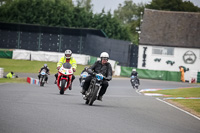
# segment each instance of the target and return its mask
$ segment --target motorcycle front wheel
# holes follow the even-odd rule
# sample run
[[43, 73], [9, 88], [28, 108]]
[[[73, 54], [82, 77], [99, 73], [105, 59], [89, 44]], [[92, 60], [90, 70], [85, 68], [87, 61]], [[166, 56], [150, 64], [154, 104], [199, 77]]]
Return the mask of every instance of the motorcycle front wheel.
[[40, 79], [40, 86], [44, 86], [44, 77], [43, 75]]
[[93, 89], [92, 95], [89, 101], [89, 105], [93, 105], [93, 102], [96, 100], [98, 91], [99, 90], [99, 86], [95, 86], [94, 91]]
[[61, 82], [61, 86], [60, 93], [61, 95], [64, 94], [65, 84], [66, 84], [66, 80], [63, 79]]
[[85, 104], [89, 104], [90, 99], [92, 94], [92, 86], [94, 85], [90, 85], [87, 91], [86, 92], [86, 96], [85, 101], [86, 99]]
[[132, 81], [131, 84], [132, 85], [133, 89], [135, 89], [135, 85]]
[[88, 104], [89, 102], [89, 100], [87, 100], [86, 99], [85, 104]]

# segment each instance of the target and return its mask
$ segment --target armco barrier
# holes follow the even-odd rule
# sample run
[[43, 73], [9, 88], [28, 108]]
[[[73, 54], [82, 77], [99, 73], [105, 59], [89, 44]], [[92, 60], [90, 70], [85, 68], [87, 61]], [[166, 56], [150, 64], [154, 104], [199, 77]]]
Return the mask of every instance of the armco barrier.
[[31, 60], [31, 51], [25, 50], [13, 50], [13, 54], [12, 59], [25, 60]]
[[[24, 60], [39, 61], [45, 61], [54, 62], [58, 62], [63, 55], [64, 57], [64, 53], [53, 52], [37, 51], [32, 51], [16, 49], [16, 50], [13, 51], [13, 58], [11, 59], [20, 59]], [[97, 60], [97, 59], [101, 59], [99, 58], [87, 55], [77, 54], [72, 54], [72, 58], [73, 56], [76, 60], [77, 64], [86, 65], [90, 65], [94, 64]], [[113, 71], [116, 65], [116, 61], [112, 60], [109, 60], [110, 64], [111, 62], [112, 67]]]
[[[31, 51], [27, 50], [15, 49], [13, 52], [13, 57], [12, 59], [30, 60], [33, 61], [45, 61], [54, 62], [58, 62], [63, 55], [64, 57], [64, 53], [53, 52], [37, 51]], [[99, 57], [95, 57], [87, 55], [77, 54], [72, 54], [72, 55], [76, 60], [77, 64], [84, 65], [93, 65], [97, 60], [101, 60], [100, 59]], [[110, 60], [110, 58], [108, 62], [111, 64], [113, 72], [117, 71], [115, 70], [118, 63], [114, 60]], [[120, 75], [120, 71], [118, 70], [116, 74], [117, 74], [118, 77]]]
[[[54, 52], [37, 51], [32, 51], [16, 49], [16, 50], [13, 51], [13, 54], [12, 59], [30, 60], [33, 61], [45, 61], [54, 62], [58, 62], [63, 55], [64, 57], [64, 53]], [[86, 65], [88, 64], [90, 57], [89, 55], [72, 54], [72, 56], [76, 59], [77, 63], [77, 64]]]
[[[170, 81], [180, 81], [180, 72], [163, 71], [152, 70], [142, 69], [136, 69], [138, 73], [138, 77], [140, 78], [147, 79], [165, 80]], [[120, 76], [123, 76], [130, 77], [131, 73], [133, 68], [131, 67], [121, 67], [121, 71]]]

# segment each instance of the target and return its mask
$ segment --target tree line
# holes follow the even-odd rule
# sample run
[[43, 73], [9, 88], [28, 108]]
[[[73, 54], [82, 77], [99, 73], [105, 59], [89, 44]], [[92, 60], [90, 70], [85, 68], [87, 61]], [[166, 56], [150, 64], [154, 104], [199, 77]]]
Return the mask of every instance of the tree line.
[[104, 31], [109, 38], [131, 41], [135, 44], [139, 43], [138, 42], [138, 33], [136, 32], [139, 28], [143, 13], [145, 8], [160, 10], [177, 11], [200, 12], [200, 8], [196, 6], [192, 3], [188, 1], [176, 0], [152, 0], [152, 2], [148, 4], [144, 4], [142, 3], [136, 4], [131, 0], [125, 0], [123, 4], [119, 4], [118, 8], [117, 8], [112, 15], [111, 11], [105, 12], [103, 8], [101, 12], [94, 14], [92, 9], [93, 5], [91, 4], [91, 0], [77, 0], [75, 5], [71, 0], [0, 0], [0, 22], [14, 23], [31, 24], [47, 26], [65, 27], [82, 28], [92, 28]]

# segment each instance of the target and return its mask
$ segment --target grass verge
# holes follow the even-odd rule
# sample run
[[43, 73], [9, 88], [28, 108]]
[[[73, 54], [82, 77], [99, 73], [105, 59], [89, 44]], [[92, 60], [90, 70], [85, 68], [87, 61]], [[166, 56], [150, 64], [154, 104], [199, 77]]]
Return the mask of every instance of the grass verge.
[[[57, 73], [57, 68], [56, 70], [57, 64], [56, 62], [50, 62], [38, 61], [20, 60], [8, 59], [4, 58], [0, 58], [0, 68], [4, 68], [4, 75], [5, 75], [9, 72], [13, 71], [15, 73], [37, 73], [44, 64], [47, 64], [50, 70], [50, 73], [53, 74]], [[26, 82], [26, 78], [12, 78], [10, 79], [0, 78], [0, 83], [21, 83]], [[77, 67], [77, 71], [73, 74], [77, 75], [80, 75], [82, 71], [86, 66], [84, 65], [78, 65]]]
[[24, 78], [14, 78], [8, 79], [4, 78], [0, 78], [0, 83], [27, 83], [26, 80], [28, 79]]
[[[200, 117], [200, 99], [171, 99], [166, 101], [168, 101], [168, 102], [173, 104], [193, 114], [199, 117]], [[176, 89], [162, 90], [155, 91], [157, 92], [156, 93], [162, 94], [167, 95], [169, 96], [165, 96], [165, 98], [168, 97], [182, 97], [186, 98], [193, 97], [200, 97], [200, 88], [180, 88]], [[155, 93], [156, 92], [148, 92], [149, 93]]]
[[[38, 73], [38, 72], [43, 65], [46, 64], [47, 64], [50, 70], [51, 75], [52, 74], [57, 73], [57, 63], [55, 62], [36, 61], [22, 60], [18, 60], [10, 59], [0, 58], [0, 68], [4, 68], [4, 75], [11, 71], [15, 72], [16, 74], [17, 72], [24, 73]], [[84, 68], [85, 67], [87, 66], [84, 65], [78, 65], [77, 67], [77, 71], [73, 74], [77, 75], [81, 75], [80, 74]]]

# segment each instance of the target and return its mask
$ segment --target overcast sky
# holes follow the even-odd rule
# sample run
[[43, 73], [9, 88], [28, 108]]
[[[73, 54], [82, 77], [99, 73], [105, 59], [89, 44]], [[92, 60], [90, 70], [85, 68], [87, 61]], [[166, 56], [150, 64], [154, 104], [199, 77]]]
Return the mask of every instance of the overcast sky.
[[[111, 8], [111, 12], [112, 14], [114, 10], [118, 8], [118, 6], [120, 3], [123, 4], [125, 0], [92, 0], [93, 8], [94, 13], [101, 13], [101, 12], [104, 7], [106, 12], [110, 10]], [[133, 0], [133, 2], [137, 4], [138, 3], [144, 2], [142, 3], [148, 3], [152, 1], [153, 0]], [[190, 1], [196, 6], [200, 7], [200, 0], [184, 0], [186, 1]]]

